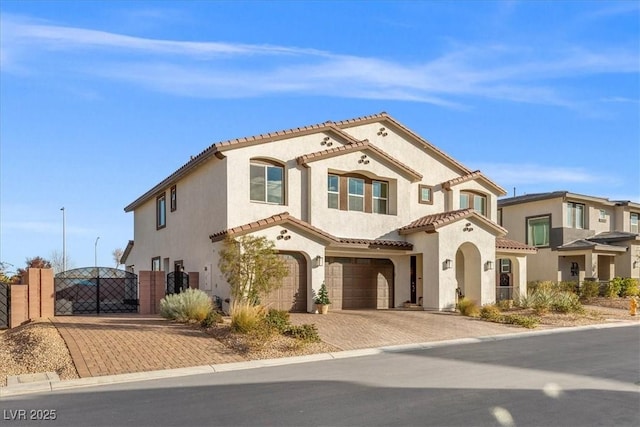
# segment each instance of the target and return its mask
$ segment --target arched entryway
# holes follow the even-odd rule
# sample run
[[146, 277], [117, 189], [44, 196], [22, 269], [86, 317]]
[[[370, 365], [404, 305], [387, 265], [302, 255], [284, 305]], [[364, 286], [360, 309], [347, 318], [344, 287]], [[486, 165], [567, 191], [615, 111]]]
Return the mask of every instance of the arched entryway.
[[480, 304], [481, 298], [481, 276], [482, 272], [481, 265], [481, 255], [479, 249], [472, 243], [466, 242], [459, 247], [456, 253], [456, 259], [455, 264], [457, 285], [462, 295], [469, 299], [473, 300]]

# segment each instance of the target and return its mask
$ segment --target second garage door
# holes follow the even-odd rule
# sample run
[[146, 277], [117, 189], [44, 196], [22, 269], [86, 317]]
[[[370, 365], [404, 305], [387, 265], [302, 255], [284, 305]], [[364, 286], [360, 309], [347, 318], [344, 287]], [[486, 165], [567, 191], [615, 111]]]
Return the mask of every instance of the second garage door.
[[384, 309], [393, 307], [393, 282], [394, 272], [393, 263], [387, 259], [333, 257], [327, 257], [327, 264], [325, 274], [327, 285], [330, 291], [330, 296], [333, 308], [352, 309]]
[[302, 254], [294, 252], [289, 252], [285, 253], [280, 253], [279, 257], [285, 261], [290, 273], [284, 278], [282, 287], [272, 292], [266, 297], [262, 299], [262, 304], [270, 308], [295, 312], [307, 312], [307, 280], [306, 259]]

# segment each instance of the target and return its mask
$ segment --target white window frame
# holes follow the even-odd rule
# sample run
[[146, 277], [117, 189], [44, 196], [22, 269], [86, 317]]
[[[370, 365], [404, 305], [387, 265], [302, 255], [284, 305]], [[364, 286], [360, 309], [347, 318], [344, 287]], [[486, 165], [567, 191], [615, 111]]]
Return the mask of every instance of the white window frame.
[[[256, 161], [252, 161], [250, 164], [250, 174], [249, 178], [250, 182], [250, 198], [251, 202], [256, 202], [277, 205], [285, 205], [285, 184], [286, 186], [285, 168], [280, 165]], [[269, 170], [274, 169], [280, 170], [281, 174], [281, 182], [280, 180], [281, 189], [279, 197], [280, 201], [270, 201], [269, 186]], [[264, 190], [261, 198], [254, 198], [252, 186], [253, 184], [251, 181], [252, 177], [251, 168], [262, 168], [263, 170]]]
[[[365, 212], [365, 180], [361, 178], [348, 177], [347, 187], [348, 201], [348, 210], [352, 211], [356, 211]], [[361, 183], [362, 194], [354, 193], [351, 192], [351, 184], [352, 180]], [[353, 209], [352, 204], [352, 199], [354, 198], [361, 199], [361, 203], [362, 209]]]
[[[333, 209], [340, 209], [340, 176], [333, 174], [328, 174], [327, 183], [327, 191], [328, 195], [327, 198], [327, 203], [328, 208]], [[334, 177], [336, 181], [336, 191], [332, 191], [330, 181]], [[337, 203], [335, 207], [331, 206], [331, 196], [335, 196], [337, 200]]]
[[640, 214], [638, 213], [630, 213], [630, 232], [635, 233], [640, 233], [640, 226], [639, 228], [640, 220]]
[[[566, 219], [567, 223], [567, 227], [571, 228], [580, 229], [585, 229], [586, 225], [585, 223], [586, 213], [586, 206], [581, 203], [571, 202], [567, 202], [567, 215]], [[579, 210], [578, 207], [581, 207], [581, 215], [578, 214]], [[582, 220], [579, 226], [578, 224], [578, 219]]]
[[[372, 213], [381, 214], [388, 214], [389, 207], [388, 206], [389, 186], [387, 182], [381, 181], [373, 180], [371, 185], [372, 191]], [[385, 188], [386, 197], [376, 196], [376, 184], [380, 185], [380, 189]], [[377, 205], [376, 201], [384, 201], [384, 212], [378, 212], [377, 209], [378, 203]], [[382, 191], [379, 193], [382, 194]]]

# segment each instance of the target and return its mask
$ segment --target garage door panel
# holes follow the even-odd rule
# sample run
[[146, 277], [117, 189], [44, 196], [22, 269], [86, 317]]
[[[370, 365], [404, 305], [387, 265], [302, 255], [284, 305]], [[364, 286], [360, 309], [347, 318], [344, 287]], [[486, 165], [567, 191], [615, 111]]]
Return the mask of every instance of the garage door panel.
[[284, 260], [289, 270], [288, 274], [282, 281], [282, 285], [279, 289], [275, 290], [262, 300], [263, 305], [272, 308], [282, 310], [298, 312], [307, 312], [307, 285], [306, 260], [302, 254], [298, 253], [282, 253], [278, 256]]
[[[365, 308], [390, 308], [393, 303], [393, 265], [390, 260], [361, 258], [328, 258], [325, 272], [327, 283], [331, 283], [334, 293], [332, 301], [334, 308], [352, 309]], [[342, 294], [341, 298], [338, 298], [340, 289]], [[341, 307], [336, 306], [339, 301]]]

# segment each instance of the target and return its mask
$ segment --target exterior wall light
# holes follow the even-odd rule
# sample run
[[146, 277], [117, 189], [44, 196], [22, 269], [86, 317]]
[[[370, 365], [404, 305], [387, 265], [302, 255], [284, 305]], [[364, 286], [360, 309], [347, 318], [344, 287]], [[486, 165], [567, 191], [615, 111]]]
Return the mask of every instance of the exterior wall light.
[[443, 268], [444, 270], [451, 269], [453, 265], [453, 261], [450, 259], [445, 259], [443, 263]]
[[485, 264], [485, 271], [493, 270], [494, 268], [494, 266], [493, 261], [488, 260]]
[[314, 258], [314, 265], [315, 267], [319, 267], [323, 265], [323, 257], [319, 255]]

